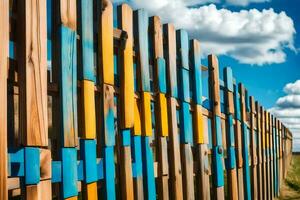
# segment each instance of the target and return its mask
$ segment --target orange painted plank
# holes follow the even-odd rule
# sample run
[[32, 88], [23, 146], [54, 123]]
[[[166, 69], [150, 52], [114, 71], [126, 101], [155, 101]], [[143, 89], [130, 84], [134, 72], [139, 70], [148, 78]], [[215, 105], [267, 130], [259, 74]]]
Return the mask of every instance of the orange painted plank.
[[85, 191], [84, 195], [85, 193], [85, 199], [88, 200], [97, 200], [98, 198], [97, 186], [97, 182], [92, 182], [94, 183], [89, 183], [84, 186]]
[[0, 0], [0, 11], [1, 15], [0, 22], [0, 50], [1, 48], [0, 55], [0, 112], [0, 158], [1, 156], [0, 163], [0, 199], [7, 200], [8, 198], [8, 194], [7, 171], [7, 83], [8, 69], [9, 43], [9, 0]]
[[157, 118], [156, 126], [157, 124], [157, 132], [160, 136], [164, 137], [168, 136], [168, 131], [169, 133], [168, 126], [168, 119], [167, 106], [167, 102], [165, 94], [160, 93], [156, 95], [158, 96], [156, 104], [159, 106], [155, 107], [157, 115], [156, 120]]
[[81, 104], [82, 108], [82, 122], [83, 120], [82, 126], [82, 130], [81, 135], [83, 139], [95, 139], [96, 137], [96, 123], [95, 104], [95, 96], [94, 83], [93, 81], [83, 80], [82, 83], [82, 89], [81, 96], [82, 100]]
[[152, 124], [151, 107], [151, 94], [148, 92], [141, 92], [141, 96], [142, 112], [141, 122], [142, 128], [142, 134], [145, 136], [151, 136], [152, 134]]
[[195, 142], [198, 144], [204, 144], [204, 122], [202, 112], [202, 106], [200, 105], [196, 105], [194, 106], [193, 119], [194, 130]]
[[134, 114], [134, 135], [141, 135], [142, 130], [141, 129], [141, 119], [139, 106], [139, 102], [138, 101], [140, 100], [135, 99]]
[[114, 71], [113, 44], [113, 7], [111, 2], [109, 1], [102, 1], [102, 12], [100, 17], [99, 34], [98, 42], [99, 52], [99, 72], [100, 82], [103, 83], [107, 84], [114, 85]]

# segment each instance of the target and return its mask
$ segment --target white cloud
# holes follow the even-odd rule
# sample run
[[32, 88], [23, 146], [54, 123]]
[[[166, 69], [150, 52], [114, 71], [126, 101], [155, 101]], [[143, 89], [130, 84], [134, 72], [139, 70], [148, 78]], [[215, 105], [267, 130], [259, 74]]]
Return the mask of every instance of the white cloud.
[[[283, 122], [285, 125], [292, 132], [294, 137], [299, 138], [300, 138], [300, 80], [297, 80], [297, 81], [293, 83], [288, 83], [284, 88], [284, 92], [288, 95], [279, 98], [276, 103], [276, 106], [268, 110]], [[298, 142], [294, 141], [294, 151], [300, 151], [300, 140], [296, 141]]]
[[300, 94], [300, 80], [298, 80], [294, 83], [290, 83], [288, 84], [284, 87], [284, 91], [289, 94]]
[[193, 8], [188, 6], [219, 0], [131, 0], [131, 5], [135, 8], [143, 8], [149, 11], [150, 15], [159, 15], [164, 23], [170, 22], [174, 24], [177, 29], [186, 29], [189, 33], [190, 37], [201, 40], [203, 55], [205, 56], [209, 54], [225, 55], [230, 56], [242, 63], [259, 65], [277, 63], [283, 63], [286, 59], [285, 49], [290, 49], [295, 50], [294, 43], [294, 38], [295, 30], [293, 20], [287, 16], [285, 12], [276, 13], [273, 9], [259, 11], [256, 9], [246, 10], [242, 10], [238, 12], [234, 12], [227, 9], [219, 9], [213, 4], [200, 6], [199, 8]]

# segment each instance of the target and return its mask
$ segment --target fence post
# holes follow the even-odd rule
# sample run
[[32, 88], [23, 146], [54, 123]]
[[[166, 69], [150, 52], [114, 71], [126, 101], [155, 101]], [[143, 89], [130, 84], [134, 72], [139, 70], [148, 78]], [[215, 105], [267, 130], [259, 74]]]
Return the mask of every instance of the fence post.
[[257, 168], [257, 139], [256, 141], [257, 135], [257, 125], [256, 127], [257, 113], [255, 107], [255, 101], [253, 96], [250, 96], [250, 140], [251, 154], [252, 160], [251, 158], [252, 164], [251, 171], [252, 171], [251, 175], [252, 191], [251, 189], [252, 194], [252, 198], [256, 200], [258, 199], [258, 195]]
[[213, 171], [214, 193], [215, 199], [219, 200], [224, 199], [224, 175], [223, 160], [224, 162], [223, 155], [222, 137], [221, 122], [221, 107], [220, 96], [219, 73], [219, 67], [217, 57], [213, 55], [208, 55], [208, 62], [210, 91], [210, 95], [212, 102], [212, 145], [213, 143], [212, 156]]
[[257, 194], [258, 199], [263, 199], [263, 184], [262, 165], [262, 153], [263, 155], [262, 148], [262, 129], [261, 112], [261, 108], [258, 102], [256, 100], [255, 104], [255, 108], [257, 117], [256, 118], [257, 136], [257, 141], [256, 143], [258, 148], [257, 149], [258, 162], [257, 163], [258, 167], [257, 174], [258, 192], [258, 196]]

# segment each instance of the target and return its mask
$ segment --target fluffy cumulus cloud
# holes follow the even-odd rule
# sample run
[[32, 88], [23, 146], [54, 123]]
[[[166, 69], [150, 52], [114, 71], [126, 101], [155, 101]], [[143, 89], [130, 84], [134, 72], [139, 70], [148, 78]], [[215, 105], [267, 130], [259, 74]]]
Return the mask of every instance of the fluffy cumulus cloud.
[[[214, 4], [206, 5], [201, 5], [210, 2], [223, 2], [218, 0], [132, 0], [128, 2], [135, 8], [143, 8], [147, 10], [150, 15], [159, 15], [164, 23], [169, 22], [174, 24], [177, 29], [186, 29], [189, 33], [190, 37], [198, 39], [202, 42], [202, 50], [204, 56], [213, 53], [219, 55], [226, 55], [234, 58], [241, 63], [262, 65], [264, 64], [281, 63], [286, 60], [286, 55], [285, 50], [290, 49], [295, 50], [294, 43], [294, 38], [295, 30], [293, 20], [283, 12], [277, 13], [272, 9], [264, 10], [260, 11], [256, 9], [246, 10], [242, 10], [238, 12], [234, 12], [224, 8], [218, 9]], [[245, 2], [242, 4], [247, 4], [250, 2], [256, 2], [264, 0], [226, 0], [230, 3]]]
[[294, 140], [294, 150], [296, 151], [300, 151], [300, 80], [296, 81], [297, 82], [287, 84], [284, 88], [284, 93], [285, 91], [287, 95], [278, 99], [276, 103], [276, 106], [268, 110], [272, 113], [282, 121], [292, 132], [295, 139]]

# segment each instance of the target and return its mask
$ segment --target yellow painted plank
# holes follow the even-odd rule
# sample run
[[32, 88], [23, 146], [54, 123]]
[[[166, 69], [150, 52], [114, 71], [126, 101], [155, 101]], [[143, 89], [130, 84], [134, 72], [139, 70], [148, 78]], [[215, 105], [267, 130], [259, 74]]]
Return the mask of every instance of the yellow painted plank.
[[204, 122], [202, 112], [202, 106], [200, 105], [195, 105], [194, 110], [194, 116], [193, 120], [195, 141], [198, 144], [204, 144]]
[[135, 99], [134, 114], [134, 135], [141, 135], [141, 124], [140, 111], [138, 103], [139, 103], [137, 99]]
[[121, 53], [121, 68], [120, 73], [121, 85], [120, 89], [121, 93], [121, 129], [132, 128], [134, 125], [134, 80], [133, 57], [133, 13], [131, 8], [127, 4], [123, 4], [118, 7], [120, 15], [120, 19], [119, 23], [122, 30], [126, 31], [127, 35], [127, 38], [124, 50]]
[[102, 10], [99, 29], [99, 54], [100, 60], [99, 58], [100, 67], [99, 65], [100, 79], [101, 83], [110, 84], [110, 85], [114, 85], [114, 73], [113, 52], [113, 7], [111, 2], [109, 1], [102, 1], [103, 5], [102, 6]]
[[151, 94], [148, 92], [143, 92], [141, 93], [142, 107], [142, 115], [141, 119], [142, 119], [141, 123], [142, 125], [142, 129], [143, 135], [147, 136], [151, 136], [152, 134], [152, 126], [151, 109]]
[[67, 200], [77, 200], [78, 198], [78, 196], [73, 196], [75, 197], [71, 197], [64, 199]]
[[85, 193], [86, 197], [85, 199], [88, 200], [96, 200], [98, 199], [97, 186], [97, 182], [93, 182], [93, 183], [86, 184], [86, 195]]
[[168, 119], [167, 106], [167, 102], [165, 94], [159, 93], [158, 96], [158, 106], [157, 110], [158, 116], [157, 115], [158, 120], [157, 124], [158, 130], [158, 134], [160, 134], [160, 136], [164, 137], [168, 136]]
[[95, 116], [96, 118], [95, 111], [95, 97], [94, 86], [94, 82], [86, 80], [82, 80], [82, 104], [83, 108], [82, 109], [83, 119], [83, 123], [82, 138], [85, 139], [95, 139], [96, 137], [96, 121]]

